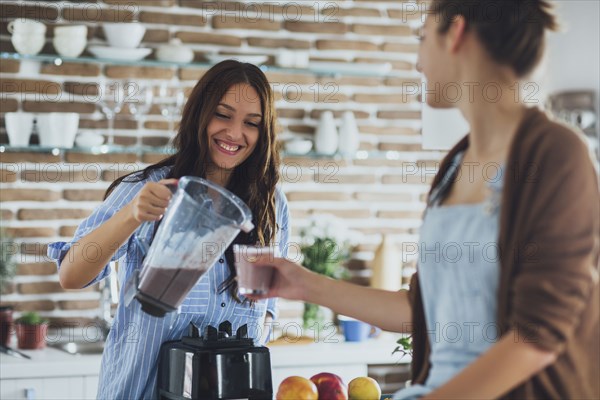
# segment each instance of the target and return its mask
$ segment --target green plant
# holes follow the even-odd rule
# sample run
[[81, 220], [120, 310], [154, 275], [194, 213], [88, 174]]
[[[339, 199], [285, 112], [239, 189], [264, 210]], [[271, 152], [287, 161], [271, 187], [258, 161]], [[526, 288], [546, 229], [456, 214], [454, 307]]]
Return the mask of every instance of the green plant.
[[399, 345], [393, 350], [392, 354], [398, 353], [397, 352], [401, 353], [401, 358], [408, 354], [412, 356], [412, 336], [404, 336], [399, 339], [395, 342]]
[[3, 293], [10, 280], [14, 277], [16, 269], [15, 254], [15, 245], [10, 236], [6, 234], [4, 229], [0, 228], [0, 293]]
[[[343, 279], [348, 277], [348, 273], [343, 264], [350, 258], [353, 237], [341, 220], [331, 215], [313, 215], [305, 228], [300, 231], [302, 242], [300, 248], [303, 258], [302, 265], [312, 271], [336, 279]], [[322, 311], [319, 305], [304, 303], [303, 324], [305, 328], [312, 327], [316, 323], [321, 323], [323, 319]]]
[[48, 322], [48, 320], [42, 317], [36, 312], [26, 312], [21, 315], [15, 322], [19, 324], [26, 325], [40, 325], [44, 324]]

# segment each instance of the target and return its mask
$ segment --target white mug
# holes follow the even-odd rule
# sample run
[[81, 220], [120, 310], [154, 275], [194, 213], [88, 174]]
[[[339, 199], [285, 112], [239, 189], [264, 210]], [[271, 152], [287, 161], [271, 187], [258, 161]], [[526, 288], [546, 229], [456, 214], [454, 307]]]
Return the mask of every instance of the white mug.
[[35, 55], [39, 53], [43, 47], [45, 43], [45, 38], [44, 34], [30, 34], [14, 33], [11, 37], [11, 42], [18, 53], [25, 55]]
[[79, 123], [79, 114], [75, 113], [65, 113], [54, 112], [50, 113], [42, 113], [38, 114], [37, 119], [38, 133], [41, 147], [48, 147], [71, 148], [73, 146]]
[[42, 23], [31, 19], [21, 19], [17, 19], [9, 22], [7, 28], [10, 34], [22, 33], [27, 34], [32, 33], [41, 34], [45, 34], [46, 30], [46, 26]]
[[16, 147], [24, 147], [28, 146], [32, 132], [34, 116], [34, 113], [16, 112], [9, 112], [5, 114], [5, 121], [6, 129], [10, 145]]

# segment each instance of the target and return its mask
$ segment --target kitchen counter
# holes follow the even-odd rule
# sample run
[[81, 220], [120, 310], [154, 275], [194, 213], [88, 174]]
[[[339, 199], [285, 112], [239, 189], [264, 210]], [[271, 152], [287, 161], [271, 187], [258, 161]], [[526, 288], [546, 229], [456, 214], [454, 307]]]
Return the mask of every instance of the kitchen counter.
[[[395, 341], [399, 338], [397, 334], [383, 333], [377, 338], [355, 343], [345, 342], [343, 337], [336, 336], [326, 341], [322, 340], [318, 342], [302, 340], [295, 343], [288, 343], [280, 340], [276, 343], [269, 344], [273, 374], [273, 386], [275, 390], [284, 378], [291, 375], [298, 375], [308, 377], [320, 372], [330, 372], [338, 374], [347, 382], [357, 376], [366, 376], [368, 365], [410, 363], [410, 357], [391, 353], [395, 347]], [[72, 355], [57, 349], [49, 347], [43, 350], [30, 351], [18, 350], [31, 356], [31, 360], [0, 354], [0, 376], [3, 398], [10, 393], [23, 393], [23, 388], [30, 391], [33, 386], [38, 394], [50, 396], [50, 389], [55, 394], [66, 388], [67, 383], [71, 388], [81, 380], [81, 390], [63, 398], [94, 398], [102, 355]]]
[[[296, 343], [269, 345], [271, 356], [272, 368], [314, 366], [321, 364], [326, 365], [371, 364], [383, 364], [410, 363], [409, 355], [402, 357], [398, 354], [391, 355], [398, 335], [394, 334], [384, 333], [377, 338], [361, 342], [344, 342], [343, 337], [336, 336], [330, 339], [333, 343], [315, 342], [308, 343], [300, 341]], [[101, 355], [72, 355], [54, 348], [47, 347], [43, 350], [18, 350], [31, 356], [31, 360], [18, 358], [4, 354], [0, 354], [0, 379], [15, 379], [39, 377], [54, 377], [80, 375], [98, 375], [100, 366]]]
[[280, 367], [314, 365], [320, 363], [331, 365], [341, 365], [358, 363], [371, 364], [383, 364], [410, 363], [411, 359], [408, 355], [401, 357], [400, 353], [391, 354], [396, 346], [396, 341], [399, 337], [399, 334], [382, 333], [379, 337], [361, 342], [345, 342], [343, 336], [335, 336], [328, 342], [323, 342], [297, 343], [269, 345], [271, 356], [272, 367]]

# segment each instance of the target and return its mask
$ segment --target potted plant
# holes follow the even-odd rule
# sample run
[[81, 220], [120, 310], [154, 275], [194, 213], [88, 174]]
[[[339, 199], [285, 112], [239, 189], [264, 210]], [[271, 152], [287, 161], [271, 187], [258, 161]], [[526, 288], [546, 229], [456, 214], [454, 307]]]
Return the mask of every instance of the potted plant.
[[[348, 273], [343, 265], [350, 257], [352, 244], [356, 241], [356, 233], [348, 230], [343, 221], [333, 215], [321, 214], [310, 217], [309, 224], [299, 233], [302, 239], [301, 250], [303, 258], [302, 265], [310, 270], [335, 279], [347, 278]], [[317, 327], [319, 331], [323, 327], [324, 317], [320, 305], [304, 303], [303, 324], [304, 329]]]
[[18, 346], [19, 349], [41, 349], [46, 347], [46, 338], [48, 326], [48, 321], [40, 316], [37, 312], [27, 312], [15, 321]]
[[[16, 267], [16, 263], [14, 259], [15, 250], [13, 241], [6, 233], [4, 229], [0, 229], [0, 294], [4, 294], [9, 283], [15, 273]], [[13, 324], [13, 310], [11, 306], [3, 305], [0, 308], [0, 345], [8, 346], [10, 342], [10, 336]]]

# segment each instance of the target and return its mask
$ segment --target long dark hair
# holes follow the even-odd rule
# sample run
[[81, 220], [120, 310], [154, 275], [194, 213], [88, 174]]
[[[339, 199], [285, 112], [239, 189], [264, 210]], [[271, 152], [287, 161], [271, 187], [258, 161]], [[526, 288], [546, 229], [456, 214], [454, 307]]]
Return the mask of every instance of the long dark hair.
[[[233, 244], [258, 244], [264, 246], [272, 243], [276, 233], [275, 189], [279, 179], [279, 155], [276, 144], [274, 97], [266, 76], [258, 67], [248, 63], [243, 63], [233, 60], [227, 60], [215, 65], [204, 74], [192, 91], [183, 111], [180, 127], [174, 141], [175, 153], [167, 158], [144, 169], [140, 174], [133, 177], [129, 174], [115, 180], [106, 191], [105, 198], [122, 182], [137, 182], [147, 179], [152, 171], [167, 166], [172, 167], [167, 178], [179, 178], [183, 176], [195, 176], [206, 178], [207, 170], [211, 165], [208, 139], [206, 130], [209, 123], [214, 116], [219, 103], [229, 88], [237, 84], [247, 84], [256, 90], [261, 102], [262, 120], [259, 127], [259, 137], [255, 149], [247, 159], [233, 170], [227, 188], [245, 202], [252, 211], [255, 229], [248, 233], [241, 232], [235, 239]], [[231, 244], [225, 251], [230, 273], [228, 277], [219, 287], [220, 292], [227, 290], [234, 299], [239, 302], [238, 291], [232, 246]], [[241, 91], [239, 95], [249, 95]]]
[[465, 18], [468, 29], [473, 29], [476, 33], [493, 59], [497, 62], [511, 67], [518, 77], [525, 77], [536, 67], [543, 55], [545, 44], [545, 30], [558, 30], [558, 24], [554, 11], [553, 4], [547, 0], [433, 0], [430, 7], [431, 13], [440, 18], [439, 33], [447, 33], [454, 18], [459, 15]]

